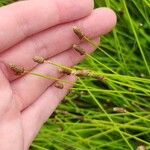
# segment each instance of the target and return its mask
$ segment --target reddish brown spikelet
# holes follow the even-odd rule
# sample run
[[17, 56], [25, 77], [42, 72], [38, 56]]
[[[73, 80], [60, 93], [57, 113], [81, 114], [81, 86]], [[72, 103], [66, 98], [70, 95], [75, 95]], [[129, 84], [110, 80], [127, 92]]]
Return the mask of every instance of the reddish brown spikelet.
[[55, 87], [59, 89], [63, 89], [64, 87], [63, 83], [62, 83], [58, 81], [54, 84]]
[[77, 70], [75, 73], [76, 76], [89, 76], [90, 72], [89, 70]]
[[18, 66], [14, 64], [10, 64], [9, 67], [16, 75], [22, 75], [25, 71], [24, 67]]
[[97, 76], [96, 79], [101, 81], [105, 81], [107, 79], [103, 76]]
[[104, 76], [96, 75], [92, 75], [90, 76], [98, 80], [103, 81], [105, 80], [105, 77]]
[[60, 71], [62, 73], [67, 75], [71, 75], [72, 74], [72, 70], [70, 69], [65, 68], [61, 68]]
[[39, 56], [35, 56], [33, 59], [33, 61], [39, 64], [43, 64], [45, 60], [43, 57]]
[[84, 49], [78, 45], [74, 44], [73, 47], [73, 49], [77, 51], [79, 53], [81, 54], [79, 55], [85, 55], [86, 53], [85, 49]]
[[75, 26], [73, 28], [74, 33], [77, 35], [80, 40], [84, 38], [85, 36], [85, 34], [81, 31], [79, 27]]

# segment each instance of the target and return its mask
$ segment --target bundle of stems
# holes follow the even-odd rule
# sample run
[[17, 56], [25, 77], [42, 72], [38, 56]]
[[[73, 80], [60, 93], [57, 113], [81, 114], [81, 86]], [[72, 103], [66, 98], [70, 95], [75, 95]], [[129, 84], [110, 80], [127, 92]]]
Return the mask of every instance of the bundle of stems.
[[[35, 56], [34, 58], [33, 56], [33, 61], [39, 64], [47, 63], [52, 65], [58, 68], [61, 74], [62, 72], [65, 75], [74, 75], [78, 77], [90, 77], [99, 80], [103, 81], [107, 79], [105, 77], [98, 74], [97, 74], [92, 71], [84, 69], [81, 70], [68, 67], [64, 65], [55, 63], [50, 61], [51, 60], [47, 60], [43, 57], [39, 56]], [[10, 64], [9, 67], [12, 71], [13, 70], [16, 75], [21, 75], [25, 73], [27, 73], [32, 74], [32, 75], [41, 77], [49, 79], [54, 80], [56, 81], [55, 86], [58, 88], [63, 89], [64, 86], [63, 83], [74, 84], [74, 83], [68, 81], [64, 81], [57, 78], [51, 76], [47, 76], [37, 73], [33, 73], [32, 71], [28, 70], [21, 66], [14, 64]], [[94, 42], [81, 31], [80, 28], [76, 27], [73, 27], [73, 30], [76, 35], [77, 35], [80, 40], [84, 39], [85, 40], [91, 44], [91, 43], [95, 46]], [[76, 44], [73, 44], [73, 47], [71, 47], [81, 55], [89, 56], [84, 48], [83, 48]]]

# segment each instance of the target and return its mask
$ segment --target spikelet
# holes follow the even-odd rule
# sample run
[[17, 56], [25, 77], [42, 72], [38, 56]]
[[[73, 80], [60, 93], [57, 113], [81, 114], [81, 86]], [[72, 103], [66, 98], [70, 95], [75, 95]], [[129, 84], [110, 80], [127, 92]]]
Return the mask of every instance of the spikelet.
[[60, 72], [67, 75], [71, 75], [72, 74], [72, 70], [68, 68], [69, 69], [65, 68], [63, 68], [59, 69]]
[[73, 49], [77, 51], [79, 53], [81, 54], [79, 55], [85, 55], [86, 53], [85, 49], [84, 49], [78, 45], [76, 44], [74, 44], [73, 47]]
[[55, 87], [59, 89], [63, 89], [64, 87], [63, 83], [62, 83], [58, 81], [54, 84]]
[[77, 70], [75, 73], [76, 76], [85, 76], [85, 77], [89, 76], [90, 72], [89, 70]]
[[22, 75], [25, 71], [24, 67], [15, 65], [16, 64], [9, 64], [9, 68], [17, 75]]
[[80, 40], [84, 38], [85, 36], [85, 34], [81, 31], [79, 27], [75, 26], [73, 28], [74, 33], [77, 35]]
[[43, 64], [45, 60], [43, 57], [39, 56], [35, 56], [33, 59], [33, 61], [39, 64]]
[[105, 77], [103, 76], [98, 75], [94, 74], [92, 75], [91, 76], [91, 77], [96, 79], [97, 80], [104, 81], [105, 79]]

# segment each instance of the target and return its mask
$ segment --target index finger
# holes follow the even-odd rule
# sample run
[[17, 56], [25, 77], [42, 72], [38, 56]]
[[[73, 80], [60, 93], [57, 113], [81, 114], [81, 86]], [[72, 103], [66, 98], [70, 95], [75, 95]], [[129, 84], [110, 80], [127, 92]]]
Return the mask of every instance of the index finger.
[[43, 0], [45, 1], [37, 0], [28, 0], [30, 1], [25, 1], [17, 2], [13, 4], [0, 8], [0, 52], [4, 51], [5, 50], [26, 38], [36, 33], [51, 27], [55, 25], [67, 22], [81, 18], [86, 16], [92, 11], [93, 5], [93, 0]]

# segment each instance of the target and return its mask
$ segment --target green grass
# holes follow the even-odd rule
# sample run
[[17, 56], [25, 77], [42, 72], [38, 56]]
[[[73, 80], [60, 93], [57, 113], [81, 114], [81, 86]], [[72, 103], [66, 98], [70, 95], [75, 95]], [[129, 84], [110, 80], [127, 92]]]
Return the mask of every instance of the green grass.
[[[59, 106], [51, 118], [47, 121], [37, 137], [34, 141], [31, 147], [31, 150], [89, 150], [87, 149], [96, 150], [135, 150], [140, 145], [146, 145], [148, 150], [150, 147], [150, 36], [150, 0], [95, 0], [95, 7], [107, 6], [116, 11], [118, 18], [118, 22], [116, 28], [110, 33], [107, 36], [101, 37], [101, 41], [100, 48], [93, 54], [76, 67], [79, 68], [87, 68], [100, 74], [105, 76], [108, 80], [105, 82], [98, 81], [88, 78], [80, 78], [77, 83], [77, 84], [71, 91], [69, 95], [65, 97], [65, 99]], [[113, 107], [122, 107], [129, 111], [126, 113], [113, 113]], [[4, 4], [7, 0], [3, 0]]]

